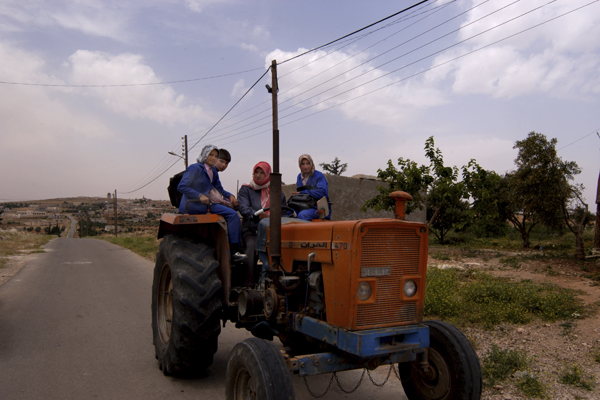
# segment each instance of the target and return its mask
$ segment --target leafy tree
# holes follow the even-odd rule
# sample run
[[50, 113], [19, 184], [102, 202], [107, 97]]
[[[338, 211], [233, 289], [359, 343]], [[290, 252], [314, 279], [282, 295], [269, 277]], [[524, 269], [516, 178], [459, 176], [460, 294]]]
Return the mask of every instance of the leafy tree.
[[495, 236], [503, 234], [506, 228], [508, 202], [505, 198], [506, 192], [505, 188], [506, 184], [506, 179], [495, 172], [496, 171], [486, 170], [479, 165], [473, 158], [468, 164], [462, 168], [463, 180], [471, 202], [468, 212], [471, 221], [478, 234], [488, 236]]
[[464, 200], [466, 192], [464, 183], [458, 181], [458, 167], [445, 167], [441, 151], [435, 147], [434, 139], [430, 136], [425, 143], [425, 155], [431, 161], [429, 165], [419, 165], [415, 162], [408, 159], [398, 158], [398, 170], [389, 159], [386, 170], [378, 170], [378, 178], [388, 185], [378, 187], [379, 194], [365, 203], [361, 209], [365, 210], [371, 208], [377, 211], [394, 209], [395, 202], [387, 196], [392, 192], [400, 190], [410, 193], [413, 198], [413, 202], [409, 202], [406, 207], [406, 213], [409, 214], [418, 208], [427, 210], [427, 225], [442, 244], [444, 243], [444, 237], [451, 228], [463, 228], [467, 222], [466, 212], [468, 205]]
[[557, 139], [548, 140], [544, 134], [534, 132], [530, 132], [525, 140], [515, 142], [514, 148], [518, 149], [518, 155], [516, 161], [517, 171], [506, 175], [507, 182], [508, 218], [516, 229], [520, 232], [523, 240], [523, 247], [530, 247], [529, 236], [532, 228], [538, 224], [554, 228], [561, 226], [565, 220], [569, 205], [577, 196], [581, 189], [569, 183], [581, 171], [575, 162], [564, 161], [557, 156], [556, 147]]
[[347, 169], [347, 163], [342, 164], [338, 157], [334, 157], [336, 158], [331, 162], [333, 163], [323, 163], [319, 164], [323, 169], [323, 170], [332, 175], [336, 175], [341, 176]]
[[595, 219], [595, 216], [589, 212], [588, 204], [583, 201], [581, 194], [583, 187], [582, 185], [567, 185], [560, 201], [562, 213], [565, 223], [569, 230], [575, 235], [576, 241], [576, 250], [575, 257], [582, 260], [585, 259], [585, 252], [583, 240], [583, 234], [586, 227], [591, 221]]

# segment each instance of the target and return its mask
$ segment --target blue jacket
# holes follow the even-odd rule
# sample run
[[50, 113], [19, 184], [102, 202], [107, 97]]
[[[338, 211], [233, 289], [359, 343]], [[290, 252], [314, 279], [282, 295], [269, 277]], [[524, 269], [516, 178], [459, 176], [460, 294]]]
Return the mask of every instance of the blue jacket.
[[[204, 164], [196, 163], [189, 166], [185, 172], [177, 188], [177, 190], [183, 194], [179, 208], [180, 212], [185, 213], [186, 201], [192, 199], [199, 199], [200, 194], [207, 196], [207, 198], [212, 186], [228, 200], [232, 194], [224, 190], [219, 178], [218, 172], [214, 166], [212, 167], [213, 173], [213, 178], [211, 182], [208, 174], [205, 169]], [[188, 204], [188, 212], [194, 211], [194, 213], [206, 213], [206, 205], [197, 202]]]
[[[313, 174], [307, 181], [306, 186], [310, 186], [315, 187], [315, 189], [309, 190], [304, 190], [299, 193], [307, 193], [312, 197], [317, 200], [321, 199], [322, 197], [326, 197], [329, 202], [328, 189], [328, 184], [326, 179], [324, 175], [319, 171], [315, 171]], [[297, 181], [297, 187], [303, 186], [301, 174], [298, 174]]]
[[[332, 210], [328, 193], [328, 183], [324, 175], [319, 171], [315, 170], [313, 174], [307, 181], [306, 185], [303, 185], [302, 180], [301, 174], [298, 174], [297, 181], [297, 187], [304, 186], [310, 186], [315, 187], [315, 189], [307, 190], [300, 191], [299, 193], [307, 193], [316, 200], [326, 197], [328, 202], [329, 210], [329, 215], [326, 219], [331, 219]], [[317, 209], [316, 205], [313, 209]]]

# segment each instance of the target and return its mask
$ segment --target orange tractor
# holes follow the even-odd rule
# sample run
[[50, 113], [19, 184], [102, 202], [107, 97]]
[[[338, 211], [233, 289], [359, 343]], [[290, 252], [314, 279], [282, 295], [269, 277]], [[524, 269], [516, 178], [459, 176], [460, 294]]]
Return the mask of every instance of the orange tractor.
[[[160, 367], [165, 374], [193, 374], [203, 372], [210, 366], [217, 348], [221, 324], [230, 321], [237, 327], [249, 330], [255, 337], [237, 344], [232, 351], [227, 368], [227, 399], [295, 399], [291, 374], [306, 376], [362, 368], [373, 369], [382, 365], [397, 365], [404, 390], [409, 399], [458, 399], [477, 400], [481, 397], [482, 379], [479, 361], [470, 341], [455, 327], [445, 322], [423, 320], [428, 247], [428, 230], [424, 224], [404, 220], [405, 202], [413, 199], [405, 192], [393, 192], [396, 203], [396, 218], [304, 222], [291, 218], [281, 218], [281, 204], [273, 204], [270, 217], [259, 224], [257, 247], [263, 261], [263, 279], [252, 287], [242, 287], [243, 263], [230, 257], [225, 219], [218, 215], [165, 214], [161, 219], [158, 238], [162, 238], [156, 262], [152, 295], [152, 322], [155, 351]], [[274, 173], [271, 179], [271, 198], [280, 198], [281, 176], [278, 172], [278, 147], [274, 145]], [[285, 355], [272, 342], [276, 336], [283, 343]], [[276, 68], [272, 84], [276, 88]]]

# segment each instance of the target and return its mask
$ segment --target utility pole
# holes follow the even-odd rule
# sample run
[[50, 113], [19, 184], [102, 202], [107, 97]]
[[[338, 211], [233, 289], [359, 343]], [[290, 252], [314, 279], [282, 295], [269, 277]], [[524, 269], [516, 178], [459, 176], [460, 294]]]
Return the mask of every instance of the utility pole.
[[188, 148], [187, 135], [185, 135], [183, 139], [184, 139], [184, 157], [185, 167], [187, 171], [188, 165]]
[[117, 191], [115, 188], [114, 199], [114, 219], [115, 233], [115, 237], [119, 236], [118, 235], [118, 231], [117, 220], [118, 222], [117, 215]]
[[273, 143], [273, 169], [271, 175], [270, 194], [270, 198], [275, 200], [271, 201], [270, 212], [270, 235], [269, 244], [271, 256], [271, 271], [279, 271], [281, 255], [281, 176], [279, 168], [279, 141], [278, 118], [278, 100], [277, 96], [278, 92], [277, 65], [276, 60], [272, 60], [271, 70], [272, 78], [272, 83], [270, 87], [266, 85], [267, 89], [272, 95]]
[[[600, 255], [600, 171], [599, 173], [598, 184], [597, 183], [596, 206], [595, 232], [594, 245], [592, 252], [596, 255]], [[597, 132], [597, 135], [600, 139], [600, 133]]]
[[596, 209], [595, 230], [595, 235], [593, 253], [600, 254], [600, 172], [599, 175], [597, 187], [596, 204]]

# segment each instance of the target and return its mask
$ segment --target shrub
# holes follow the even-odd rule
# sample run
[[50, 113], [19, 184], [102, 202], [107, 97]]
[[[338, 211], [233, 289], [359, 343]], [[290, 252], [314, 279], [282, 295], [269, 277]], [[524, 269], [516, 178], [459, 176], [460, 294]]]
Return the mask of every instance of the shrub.
[[526, 355], [523, 351], [506, 349], [508, 350], [503, 350], [494, 344], [490, 350], [484, 355], [482, 363], [482, 370], [484, 385], [487, 386], [492, 386], [506, 379], [512, 374], [527, 367], [529, 363], [527, 359]]
[[560, 379], [561, 383], [581, 388], [589, 391], [593, 391], [594, 384], [593, 380], [584, 376], [583, 371], [577, 366], [573, 366], [571, 367], [567, 367], [563, 372]]
[[574, 315], [583, 315], [583, 304], [571, 291], [547, 284], [535, 284], [530, 281], [512, 282], [506, 279], [494, 277], [487, 273], [470, 270], [460, 272], [456, 269], [449, 269], [429, 268], [427, 276], [424, 315], [450, 319], [458, 319], [457, 323], [482, 323], [488, 330], [501, 323], [524, 324], [536, 317], [546, 321], [553, 321], [561, 319], [572, 319]]
[[542, 382], [535, 377], [529, 374], [527, 374], [519, 379], [516, 385], [528, 398], [541, 398], [545, 396], [545, 388]]

